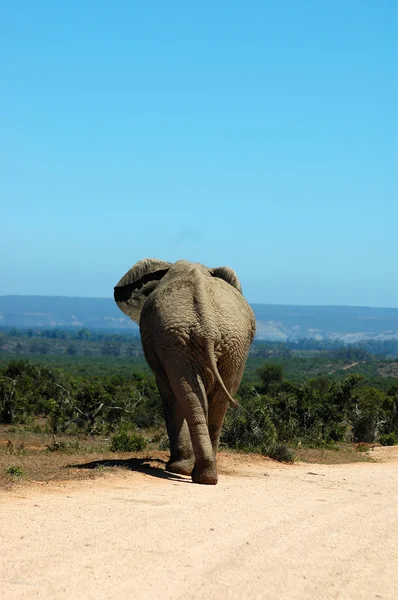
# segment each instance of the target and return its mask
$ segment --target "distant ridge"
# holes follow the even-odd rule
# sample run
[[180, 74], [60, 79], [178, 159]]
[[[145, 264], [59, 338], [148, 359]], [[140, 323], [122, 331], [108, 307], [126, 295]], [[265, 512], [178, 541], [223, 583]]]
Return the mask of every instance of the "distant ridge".
[[[339, 339], [344, 342], [354, 342], [364, 339], [398, 339], [398, 308], [353, 307], [349, 306], [309, 306], [252, 304], [257, 322], [257, 339], [287, 341], [304, 338], [323, 339]], [[37, 328], [80, 328], [116, 330], [138, 330], [137, 326], [122, 313], [111, 298], [89, 298], [54, 296], [31, 296], [9, 295], [0, 297], [0, 327]]]

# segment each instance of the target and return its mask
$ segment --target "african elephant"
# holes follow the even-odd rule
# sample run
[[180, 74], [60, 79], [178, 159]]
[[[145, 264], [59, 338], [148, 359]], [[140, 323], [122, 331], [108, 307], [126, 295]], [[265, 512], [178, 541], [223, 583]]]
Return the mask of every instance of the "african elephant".
[[255, 316], [242, 294], [240, 283], [234, 271], [227, 267], [211, 269], [203, 265], [182, 260], [172, 263], [151, 259], [145, 259], [136, 263], [122, 278], [114, 289], [114, 297], [118, 307], [134, 321], [139, 323], [145, 357], [154, 374], [161, 397], [170, 444], [170, 459], [165, 468], [170, 472], [192, 476], [194, 483], [217, 484], [216, 456], [222, 424], [229, 404], [237, 405], [233, 397], [240, 383], [248, 353], [255, 331]]

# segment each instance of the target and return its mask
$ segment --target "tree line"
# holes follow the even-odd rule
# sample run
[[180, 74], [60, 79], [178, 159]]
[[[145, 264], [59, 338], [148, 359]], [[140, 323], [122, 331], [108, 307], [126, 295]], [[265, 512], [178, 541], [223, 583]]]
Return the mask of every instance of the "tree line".
[[[143, 354], [138, 331], [114, 332], [99, 330], [94, 331], [86, 328], [76, 329], [42, 329], [6, 327], [0, 329], [0, 351], [12, 354], [62, 355], [77, 356], [142, 356]], [[273, 356], [288, 357], [296, 353], [316, 352], [337, 359], [342, 359], [356, 361], [364, 361], [371, 360], [372, 356], [385, 357], [398, 357], [398, 340], [365, 340], [352, 344], [343, 344], [338, 340], [324, 340], [302, 339], [297, 341], [277, 342], [255, 340], [250, 351], [251, 357], [265, 358]]]

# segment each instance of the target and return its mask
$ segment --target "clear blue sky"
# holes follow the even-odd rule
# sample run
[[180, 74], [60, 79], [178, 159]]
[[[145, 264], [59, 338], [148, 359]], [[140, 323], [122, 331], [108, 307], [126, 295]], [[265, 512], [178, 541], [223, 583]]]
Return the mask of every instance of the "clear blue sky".
[[114, 284], [135, 261], [148, 256], [170, 261], [183, 258], [215, 267], [226, 264], [236, 269], [249, 301], [263, 303], [398, 306], [397, 89], [397, 3], [393, 0], [217, 0], [185, 1], [91, 0], [2, 2], [0, 24], [0, 195], [1, 201], [0, 294], [30, 294], [111, 297]]

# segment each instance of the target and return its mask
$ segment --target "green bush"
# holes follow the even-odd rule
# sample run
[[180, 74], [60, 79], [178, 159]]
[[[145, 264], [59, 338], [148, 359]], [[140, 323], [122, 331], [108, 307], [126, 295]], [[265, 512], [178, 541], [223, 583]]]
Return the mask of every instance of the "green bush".
[[226, 444], [231, 448], [254, 452], [270, 446], [276, 442], [276, 429], [272, 422], [263, 399], [260, 396], [253, 399], [253, 400], [248, 408], [242, 406], [235, 410], [230, 410], [227, 415], [221, 438], [222, 443]]
[[380, 436], [380, 444], [383, 446], [393, 446], [398, 444], [398, 436], [393, 432], [385, 434], [384, 434]]
[[144, 449], [147, 445], [147, 440], [141, 434], [134, 432], [131, 435], [124, 431], [122, 431], [112, 436], [111, 441], [111, 445], [110, 450], [113, 452], [126, 452], [139, 451]]
[[15, 466], [10, 466], [5, 469], [6, 474], [13, 476], [20, 477], [22, 477], [24, 474], [23, 469], [22, 471], [21, 467], [17, 466], [13, 465]]
[[285, 462], [292, 463], [294, 462], [296, 457], [294, 451], [286, 445], [282, 443], [276, 443], [268, 448], [264, 448], [263, 454], [274, 460], [281, 462]]
[[355, 408], [351, 419], [355, 441], [371, 443], [380, 438], [380, 429], [384, 429], [383, 425], [387, 422], [386, 404], [388, 404], [388, 399], [384, 393], [372, 387], [363, 387], [356, 390], [354, 396]]
[[283, 380], [283, 369], [280, 365], [269, 363], [265, 363], [255, 371], [257, 375], [260, 379], [262, 384], [258, 390], [262, 393], [267, 393], [280, 388]]

